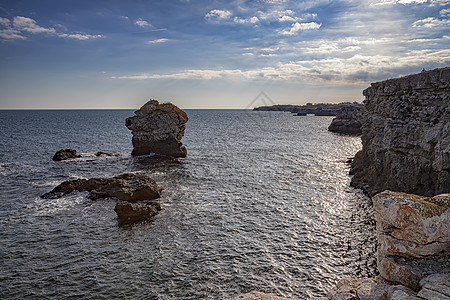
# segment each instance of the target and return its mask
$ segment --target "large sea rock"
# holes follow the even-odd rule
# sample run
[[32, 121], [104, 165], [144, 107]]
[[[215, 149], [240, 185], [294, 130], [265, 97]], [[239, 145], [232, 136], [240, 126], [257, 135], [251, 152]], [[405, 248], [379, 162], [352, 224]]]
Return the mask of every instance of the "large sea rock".
[[52, 161], [61, 161], [70, 159], [82, 157], [78, 154], [76, 150], [72, 149], [61, 149], [55, 153], [52, 159], [54, 160]]
[[187, 153], [186, 149], [182, 144], [181, 140], [184, 134], [188, 119], [187, 114], [176, 106], [170, 103], [165, 103], [161, 104], [155, 100], [150, 100], [135, 112], [135, 116], [126, 119], [126, 127], [132, 131], [132, 140], [133, 148], [132, 155], [139, 156], [153, 153], [173, 157], [186, 157]]
[[399, 191], [427, 196], [450, 192], [450, 68], [443, 68], [399, 78], [371, 84], [363, 93], [366, 97], [364, 102], [367, 112], [362, 120], [362, 140], [363, 148], [355, 157], [351, 171], [354, 176], [351, 182], [353, 186], [363, 189], [370, 195], [386, 190]]
[[94, 199], [113, 197], [123, 201], [134, 202], [157, 199], [161, 196], [161, 189], [154, 180], [147, 176], [142, 174], [137, 174], [128, 173], [110, 178], [101, 178], [81, 179], [66, 181], [57, 186], [51, 191], [41, 196], [43, 198], [53, 199], [61, 197], [74, 191], [88, 191], [89, 193], [88, 198], [96, 200]]

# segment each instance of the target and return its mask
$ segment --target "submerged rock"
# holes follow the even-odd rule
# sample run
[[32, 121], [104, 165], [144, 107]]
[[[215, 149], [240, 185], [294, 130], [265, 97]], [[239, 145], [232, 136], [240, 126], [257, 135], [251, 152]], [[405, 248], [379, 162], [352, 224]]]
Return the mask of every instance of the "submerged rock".
[[55, 187], [52, 191], [41, 196], [43, 198], [48, 198], [50, 199], [59, 198], [76, 190], [79, 191], [89, 191], [88, 198], [96, 200], [94, 199], [113, 197], [123, 201], [133, 202], [156, 199], [160, 197], [162, 189], [158, 186], [154, 180], [147, 176], [142, 174], [133, 174], [127, 173], [111, 178], [101, 178], [81, 179], [66, 181]]
[[70, 149], [61, 149], [55, 153], [53, 157], [53, 161], [61, 161], [69, 159], [78, 158], [82, 156], [80, 155], [78, 155], [76, 150]]
[[154, 216], [158, 214], [161, 209], [160, 203], [155, 201], [149, 202], [136, 203], [124, 202], [123, 201], [117, 203], [114, 210], [117, 214], [120, 225], [128, 225], [138, 223], [150, 219]]
[[157, 100], [151, 100], [144, 104], [139, 110], [135, 112], [135, 116], [126, 119], [126, 127], [132, 131], [132, 140], [133, 148], [132, 155], [138, 156], [153, 153], [173, 157], [186, 157], [187, 151], [181, 142], [186, 126], [188, 119], [187, 114], [176, 106], [170, 103], [159, 104]]
[[392, 190], [427, 196], [450, 192], [450, 68], [443, 68], [404, 77], [371, 84], [363, 93], [365, 97], [364, 102], [367, 112], [362, 119], [362, 149], [355, 157], [352, 167], [353, 178], [351, 184], [366, 191], [369, 195], [373, 195], [384, 190]]

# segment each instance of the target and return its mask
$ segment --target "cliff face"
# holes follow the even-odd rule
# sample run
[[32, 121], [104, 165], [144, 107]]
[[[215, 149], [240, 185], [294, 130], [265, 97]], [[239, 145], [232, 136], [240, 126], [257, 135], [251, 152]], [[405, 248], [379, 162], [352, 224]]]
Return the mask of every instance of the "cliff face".
[[155, 100], [151, 100], [144, 104], [139, 110], [135, 112], [135, 116], [126, 119], [126, 127], [132, 131], [132, 136], [133, 150], [132, 155], [144, 155], [152, 153], [174, 157], [186, 157], [187, 151], [181, 142], [186, 126], [188, 119], [187, 114], [176, 106], [170, 103], [160, 104]]
[[351, 172], [354, 176], [351, 184], [356, 187], [361, 188], [372, 195], [387, 189], [421, 195], [429, 196], [450, 192], [450, 68], [442, 68], [405, 77], [374, 83], [362, 93], [366, 97], [364, 103], [368, 113], [362, 118], [362, 139], [363, 149], [357, 153], [353, 163]]

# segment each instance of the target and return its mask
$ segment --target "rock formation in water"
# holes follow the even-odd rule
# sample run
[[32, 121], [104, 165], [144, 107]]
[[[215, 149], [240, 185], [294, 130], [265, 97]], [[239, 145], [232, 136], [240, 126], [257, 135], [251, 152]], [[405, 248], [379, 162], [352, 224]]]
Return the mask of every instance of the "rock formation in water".
[[126, 119], [126, 127], [131, 130], [133, 135], [132, 140], [133, 148], [132, 155], [138, 156], [153, 153], [173, 157], [186, 157], [187, 151], [181, 142], [186, 126], [188, 119], [187, 114], [176, 106], [170, 103], [159, 104], [157, 100], [151, 100], [144, 104], [139, 110], [135, 112], [135, 116]]
[[70, 149], [61, 149], [55, 153], [53, 157], [53, 161], [61, 161], [69, 159], [78, 158], [82, 156], [80, 155], [78, 155], [76, 150]]
[[363, 148], [355, 157], [351, 171], [354, 175], [351, 184], [373, 195], [384, 190], [392, 190], [428, 196], [449, 192], [450, 186], [450, 68], [443, 68], [395, 79], [374, 83], [362, 93], [367, 97], [364, 102], [367, 112], [362, 120], [362, 140]]
[[418, 299], [450, 299], [450, 193], [432, 197], [425, 197], [397, 192], [386, 191], [372, 197], [376, 221], [378, 246], [377, 263], [380, 276], [373, 278], [345, 278], [339, 281], [335, 289], [328, 293], [328, 299], [372, 299], [377, 300]]
[[337, 114], [336, 118], [334, 118], [328, 128], [329, 131], [338, 133], [342, 134], [353, 135], [361, 135], [361, 124], [360, 120], [365, 112], [365, 108], [362, 106], [354, 106], [350, 106], [342, 107]]
[[81, 179], [66, 181], [55, 187], [52, 191], [41, 196], [43, 198], [50, 199], [59, 198], [74, 191], [89, 191], [89, 198], [95, 200], [101, 198], [106, 198], [113, 197], [122, 200], [116, 204], [115, 209], [120, 225], [127, 225], [136, 223], [150, 219], [161, 211], [160, 203], [156, 201], [148, 201], [160, 198], [162, 189], [158, 186], [154, 180], [142, 174], [132, 174], [127, 173], [111, 178], [101, 178]]
[[88, 198], [96, 200], [94, 199], [113, 197], [123, 201], [133, 202], [156, 199], [160, 197], [162, 189], [158, 186], [154, 180], [145, 175], [139, 174], [130, 174], [126, 173], [112, 178], [101, 178], [81, 179], [66, 181], [55, 187], [52, 191], [41, 196], [43, 198], [52, 199], [59, 198], [76, 190], [79, 191], [89, 191]]
[[143, 221], [148, 220], [158, 214], [161, 209], [160, 203], [156, 201], [147, 202], [131, 203], [126, 201], [122, 201], [117, 203], [114, 209], [118, 217], [119, 223], [121, 225], [128, 225], [138, 223]]

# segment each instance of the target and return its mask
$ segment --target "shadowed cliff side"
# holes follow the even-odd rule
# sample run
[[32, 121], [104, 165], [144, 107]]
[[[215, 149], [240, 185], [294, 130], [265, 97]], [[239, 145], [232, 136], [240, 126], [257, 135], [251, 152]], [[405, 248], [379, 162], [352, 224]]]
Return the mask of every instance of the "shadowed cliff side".
[[362, 139], [363, 149], [357, 153], [353, 162], [351, 172], [354, 176], [351, 183], [353, 187], [361, 188], [371, 196], [384, 190], [390, 190], [428, 196], [432, 196], [450, 191], [450, 68], [442, 68], [396, 79], [392, 79], [373, 84], [362, 93], [366, 98], [364, 102], [367, 112], [361, 120], [362, 126]]

